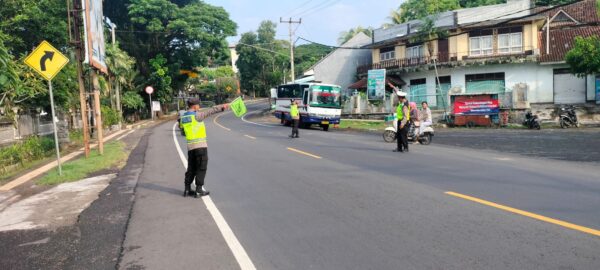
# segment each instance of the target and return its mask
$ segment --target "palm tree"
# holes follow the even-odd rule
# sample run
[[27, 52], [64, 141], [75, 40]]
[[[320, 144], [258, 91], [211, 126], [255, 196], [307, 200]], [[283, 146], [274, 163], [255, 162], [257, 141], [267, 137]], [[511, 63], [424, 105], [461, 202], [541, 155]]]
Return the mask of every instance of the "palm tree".
[[110, 71], [109, 82], [110, 86], [114, 84], [114, 95], [115, 99], [113, 105], [120, 113], [122, 110], [120, 102], [121, 98], [121, 86], [132, 86], [134, 78], [137, 76], [137, 72], [134, 67], [136, 61], [124, 51], [119, 48], [118, 44], [111, 44], [107, 46], [106, 53], [106, 63]]
[[357, 26], [357, 27], [349, 29], [350, 30], [341, 32], [338, 38], [338, 44], [341, 45], [345, 43], [351, 39], [355, 36], [360, 33], [363, 33], [370, 37], [371, 37], [372, 33], [372, 27], [363, 28], [362, 26]]
[[401, 8], [400, 7], [398, 8], [390, 11], [390, 15], [386, 18], [390, 21], [388, 23], [384, 23], [382, 27], [384, 28], [388, 28], [395, 25], [403, 23], [402, 20], [401, 12]]

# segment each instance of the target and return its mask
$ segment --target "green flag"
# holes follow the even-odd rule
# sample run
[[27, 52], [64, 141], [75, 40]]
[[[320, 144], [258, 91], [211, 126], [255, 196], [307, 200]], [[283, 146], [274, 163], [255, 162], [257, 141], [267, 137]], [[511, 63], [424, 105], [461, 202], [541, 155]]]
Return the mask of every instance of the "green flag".
[[233, 101], [230, 105], [232, 110], [236, 116], [237, 117], [242, 117], [247, 111], [246, 107], [241, 97], [239, 97]]

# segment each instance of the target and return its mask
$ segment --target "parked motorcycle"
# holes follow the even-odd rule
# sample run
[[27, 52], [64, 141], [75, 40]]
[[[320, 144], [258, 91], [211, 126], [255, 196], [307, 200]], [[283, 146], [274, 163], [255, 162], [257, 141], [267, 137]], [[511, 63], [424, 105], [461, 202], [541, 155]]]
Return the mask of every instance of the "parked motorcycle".
[[559, 115], [559, 121], [561, 128], [578, 127], [579, 127], [579, 124], [577, 116], [575, 111], [575, 107], [571, 105], [567, 106], [564, 106], [560, 108]]
[[527, 112], [525, 115], [525, 119], [523, 123], [523, 125], [529, 128], [529, 129], [533, 129], [540, 130], [541, 128], [540, 121], [537, 115], [532, 114], [531, 112]]
[[[392, 126], [386, 128], [383, 134], [383, 138], [385, 142], [391, 143], [395, 141], [396, 139], [397, 125], [397, 121], [393, 120]], [[426, 145], [430, 144], [434, 135], [434, 129], [429, 125], [424, 131], [423, 135], [420, 135], [418, 140], [421, 144]], [[419, 131], [418, 121], [416, 123], [410, 126], [408, 133], [408, 139], [411, 143], [417, 141], [416, 136]]]

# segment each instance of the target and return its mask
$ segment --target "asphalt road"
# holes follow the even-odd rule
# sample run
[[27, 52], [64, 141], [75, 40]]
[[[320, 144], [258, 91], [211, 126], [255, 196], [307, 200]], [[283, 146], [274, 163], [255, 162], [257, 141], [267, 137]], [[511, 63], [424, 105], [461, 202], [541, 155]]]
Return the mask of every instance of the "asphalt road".
[[[300, 130], [300, 139], [289, 139], [290, 128], [262, 123], [245, 122], [227, 112], [207, 120], [209, 147], [209, 167], [205, 187], [211, 191], [210, 198], [226, 222], [214, 222], [215, 214], [205, 200], [181, 197], [184, 168], [173, 140], [173, 122], [158, 126], [151, 134], [123, 249], [121, 269], [235, 269], [249, 264], [237, 263], [245, 254], [257, 269], [600, 269], [600, 236], [573, 229], [575, 225], [600, 230], [600, 169], [593, 164], [531, 158], [507, 153], [436, 145], [411, 147], [409, 154], [392, 153], [393, 145], [384, 143], [378, 135]], [[571, 223], [565, 227], [446, 194], [448, 190]], [[250, 112], [264, 108], [268, 104], [248, 105]], [[177, 134], [178, 143], [185, 149], [185, 139]], [[240, 245], [231, 244], [232, 235]]]

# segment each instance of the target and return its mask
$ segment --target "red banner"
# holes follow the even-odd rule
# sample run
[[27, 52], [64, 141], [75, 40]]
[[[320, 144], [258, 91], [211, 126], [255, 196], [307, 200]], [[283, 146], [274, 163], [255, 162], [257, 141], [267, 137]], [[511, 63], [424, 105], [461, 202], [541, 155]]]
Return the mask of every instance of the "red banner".
[[482, 115], [499, 114], [499, 103], [498, 99], [482, 98], [478, 98], [476, 99], [468, 99], [456, 100], [454, 103], [454, 111], [453, 111], [455, 115]]

